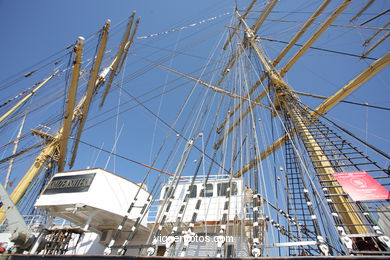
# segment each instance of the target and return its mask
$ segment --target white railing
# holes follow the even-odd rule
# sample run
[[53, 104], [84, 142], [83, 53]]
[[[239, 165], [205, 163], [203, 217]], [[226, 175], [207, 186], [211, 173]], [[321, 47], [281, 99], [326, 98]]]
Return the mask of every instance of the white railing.
[[[190, 181], [191, 182], [195, 177], [195, 182], [205, 182], [207, 178], [208, 181], [224, 180], [228, 180], [230, 177], [230, 175], [209, 175], [208, 177], [205, 175], [198, 175], [197, 177], [191, 176], [181, 176], [180, 182], [186, 182]], [[172, 182], [174, 179], [173, 177], [169, 177], [169, 181], [168, 183]]]

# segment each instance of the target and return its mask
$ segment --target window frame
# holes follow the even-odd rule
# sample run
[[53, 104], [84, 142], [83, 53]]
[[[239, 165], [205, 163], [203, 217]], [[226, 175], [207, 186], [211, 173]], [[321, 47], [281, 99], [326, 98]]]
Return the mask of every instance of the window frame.
[[[222, 182], [217, 184], [217, 196], [226, 196], [227, 190], [227, 189], [229, 186], [229, 182]], [[238, 192], [238, 189], [237, 182], [233, 181], [231, 183], [231, 191], [230, 196], [236, 196]]]
[[[204, 184], [203, 187], [200, 192], [199, 196], [202, 197], [213, 197], [214, 195], [214, 185], [211, 183], [207, 183], [204, 189]], [[211, 189], [207, 188], [211, 186]]]
[[[187, 190], [190, 189], [189, 197], [190, 199], [192, 198], [196, 198], [197, 196], [197, 185], [195, 184], [191, 185], [190, 184], [187, 188]], [[195, 186], [195, 190], [194, 188]]]

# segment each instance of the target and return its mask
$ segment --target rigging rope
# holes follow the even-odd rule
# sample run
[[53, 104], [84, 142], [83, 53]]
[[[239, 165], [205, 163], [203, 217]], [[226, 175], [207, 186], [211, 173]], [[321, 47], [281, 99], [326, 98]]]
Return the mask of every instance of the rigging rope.
[[36, 82], [35, 84], [28, 88], [24, 90], [12, 98], [9, 99], [2, 104], [0, 104], [0, 108], [4, 107], [5, 106], [11, 102], [21, 97], [27, 95], [25, 94], [30, 94], [39, 84], [43, 82], [44, 81], [39, 81], [41, 82]]
[[[342, 127], [333, 121], [329, 119], [323, 115], [317, 113], [317, 115], [331, 123], [337, 128], [341, 130], [347, 134], [348, 135], [354, 138], [365, 145], [388, 159], [390, 159], [390, 155], [384, 152], [378, 148], [368, 143], [355, 135], [346, 129]], [[310, 108], [309, 108], [311, 111], [315, 113], [315, 110], [313, 110]], [[386, 173], [390, 175], [390, 171]]]
[[[144, 105], [143, 103], [139, 102], [137, 98], [124, 89], [122, 90], [133, 99], [140, 105], [144, 108], [150, 113], [154, 116], [159, 119], [160, 123], [161, 122], [170, 129], [171, 129], [178, 135], [186, 141], [188, 142], [190, 140], [184, 136], [170, 125], [163, 119], [162, 118], [157, 116], [154, 112]], [[218, 163], [215, 162], [218, 166], [226, 172], [228, 172], [228, 170]], [[196, 145], [192, 146], [197, 150], [201, 152], [203, 151], [198, 147]], [[206, 157], [211, 160], [213, 159], [206, 153], [205, 152]]]
[[[356, 105], [368, 107], [377, 109], [386, 110], [390, 110], [390, 108], [386, 107], [377, 106], [368, 104], [366, 103], [361, 103], [350, 101], [344, 100], [339, 101], [341, 102]], [[312, 97], [315, 98], [323, 99], [327, 99], [328, 97], [312, 94], [297, 91], [293, 91], [295, 94]]]
[[[117, 153], [114, 153], [110, 151], [100, 147], [94, 145], [81, 140], [77, 140], [81, 143], [91, 147], [99, 150], [117, 157], [134, 163], [150, 169], [156, 171], [163, 173], [170, 176], [172, 176], [174, 175], [170, 173], [159, 169], [146, 164], [140, 162], [129, 158], [124, 156]], [[68, 138], [76, 140], [74, 139], [76, 138], [71, 137]], [[179, 179], [186, 180], [185, 178], [181, 178]]]
[[[377, 60], [377, 58], [369, 57], [346, 52], [338, 51], [323, 48], [315, 47], [312, 46], [308, 48], [312, 49], [327, 52], [344, 55], [348, 56], [357, 57], [361, 59]], [[286, 41], [285, 41], [268, 38], [263, 37], [259, 37], [259, 39], [268, 41], [281, 43], [288, 44], [290, 43]], [[293, 45], [301, 47], [304, 45], [300, 44], [297, 43]]]

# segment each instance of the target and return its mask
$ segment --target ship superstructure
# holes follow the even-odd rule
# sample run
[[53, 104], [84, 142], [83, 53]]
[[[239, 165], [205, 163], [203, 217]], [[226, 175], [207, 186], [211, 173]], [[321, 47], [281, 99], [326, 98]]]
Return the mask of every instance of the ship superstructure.
[[[262, 1], [253, 0], [232, 10], [230, 22], [208, 58], [198, 71], [187, 72], [167, 61], [184, 52], [191, 45], [201, 44], [209, 35], [161, 57], [152, 60], [154, 53], [146, 52], [147, 58], [137, 54], [138, 41], [184, 31], [226, 15], [217, 16], [164, 32], [136, 38], [139, 22], [135, 13], [123, 24], [124, 32], [120, 44], [107, 50], [110, 24], [109, 19], [95, 37], [96, 44], [93, 49], [82, 36], [69, 49], [70, 64], [66, 69], [57, 68], [27, 92], [19, 102], [11, 100], [0, 118], [1, 128], [12, 127], [17, 120], [22, 120], [13, 153], [1, 160], [11, 172], [15, 159], [34, 150], [38, 155], [16, 186], [9, 190], [9, 175], [1, 188], [2, 210], [1, 221], [9, 225], [1, 239], [12, 252], [43, 255], [81, 255], [211, 257], [318, 256], [385, 256], [390, 254], [389, 155], [336, 122], [327, 113], [360, 87], [370, 84], [370, 80], [385, 70], [390, 61], [390, 53], [382, 43], [387, 39], [388, 22], [381, 27], [369, 27], [376, 33], [363, 43], [368, 46], [361, 55], [319, 47], [315, 45], [333, 27], [343, 27], [368, 30], [366, 24], [377, 19], [385, 19], [387, 10], [380, 12], [359, 24], [340, 25], [335, 22], [352, 7], [352, 1], [320, 1], [302, 23], [286, 29], [276, 27], [274, 34], [292, 33], [287, 41], [268, 38], [267, 29], [280, 3], [276, 0]], [[311, 50], [347, 56], [366, 63], [328, 97], [313, 95], [294, 90], [310, 80], [304, 73], [299, 82], [287, 76]], [[40, 143], [18, 151], [18, 142], [27, 136], [22, 134], [27, 114], [19, 110], [48, 84], [65, 74], [67, 87], [62, 111], [50, 128], [42, 124], [30, 131]], [[119, 122], [120, 108], [131, 101], [135, 109], [141, 109], [156, 120], [151, 142], [160, 144], [149, 157], [150, 164], [116, 152], [123, 137]], [[113, 91], [127, 95], [130, 101], [122, 103], [120, 95], [116, 106], [100, 111], [101, 115], [114, 111], [115, 125], [113, 149], [107, 150], [83, 138], [84, 132], [96, 125], [86, 125], [90, 118], [110, 102]], [[106, 169], [112, 156], [143, 167], [147, 171], [140, 175], [135, 170], [126, 170], [126, 179], [101, 168], [63, 171], [73, 167], [85, 147], [107, 154]], [[148, 84], [153, 78], [147, 72], [154, 69], [176, 78], [158, 87], [163, 98], [167, 95], [167, 117], [163, 116], [163, 99], [155, 112], [148, 103], [152, 98], [143, 100], [153, 89], [138, 94], [139, 89], [126, 89], [126, 81], [141, 79]], [[147, 64], [124, 79], [128, 61], [136, 58]], [[135, 139], [125, 147], [140, 155], [146, 143]], [[375, 1], [367, 1], [352, 18], [350, 23], [359, 19]], [[135, 129], [144, 121], [137, 112], [134, 119], [125, 119]], [[305, 103], [301, 97], [305, 95], [323, 99], [315, 105]], [[347, 101], [369, 109], [390, 110], [384, 107]], [[20, 213], [24, 210], [33, 213], [34, 217], [26, 223]], [[374, 44], [368, 44], [383, 31], [387, 33]], [[37, 96], [43, 104], [55, 96]], [[165, 135], [157, 136], [157, 126], [165, 128]], [[283, 43], [283, 47], [269, 48], [268, 43]], [[277, 24], [292, 22], [281, 17]], [[374, 58], [370, 55], [376, 51], [382, 56]], [[139, 176], [137, 184], [128, 180]], [[181, 95], [169, 93], [178, 89]], [[41, 108], [32, 106], [28, 111]]]

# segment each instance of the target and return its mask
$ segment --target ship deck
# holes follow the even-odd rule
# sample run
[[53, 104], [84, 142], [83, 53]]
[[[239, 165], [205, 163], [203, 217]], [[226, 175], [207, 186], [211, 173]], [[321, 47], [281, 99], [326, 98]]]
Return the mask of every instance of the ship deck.
[[[224, 258], [210, 257], [205, 258], [201, 257], [174, 257], [152, 256], [116, 256], [94, 255], [4, 255], [0, 256], [0, 260], [29, 260], [42, 259], [49, 260], [62, 259], [67, 260], [72, 259], [95, 260], [101, 260], [118, 259], [116, 260], [125, 259], [224, 259]], [[388, 256], [368, 255], [363, 256], [301, 256], [279, 257], [262, 257], [257, 259], [270, 260], [301, 259], [311, 259], [322, 260], [341, 259], [388, 259]], [[255, 259], [254, 257], [250, 257], [240, 258], [234, 257], [236, 258], [226, 258], [231, 260], [238, 259]]]

